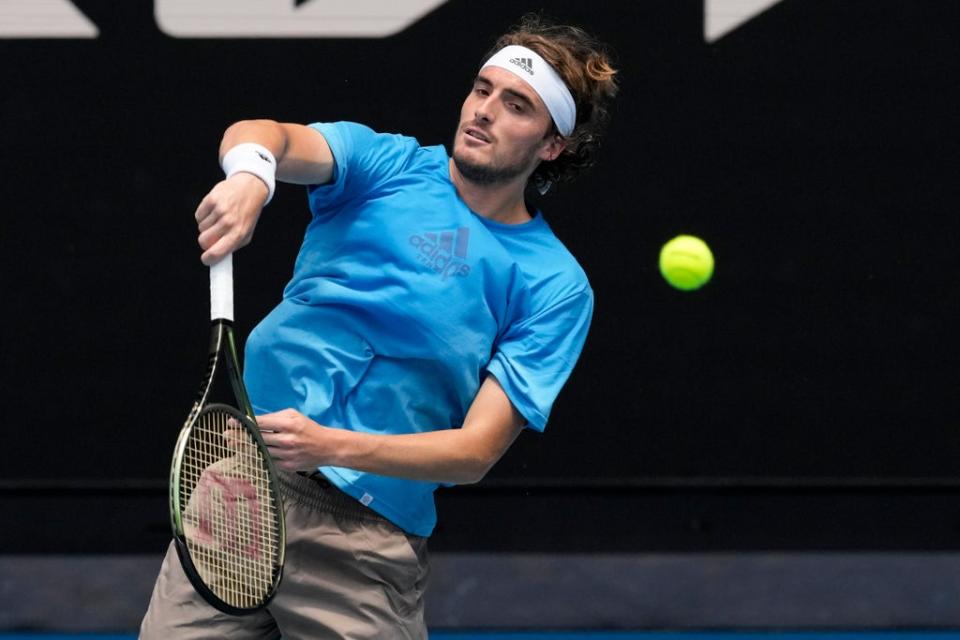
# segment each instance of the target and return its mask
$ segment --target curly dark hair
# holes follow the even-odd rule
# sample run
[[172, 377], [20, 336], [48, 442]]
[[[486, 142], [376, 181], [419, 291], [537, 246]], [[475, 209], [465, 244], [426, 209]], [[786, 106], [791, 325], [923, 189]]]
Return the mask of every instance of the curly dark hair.
[[[569, 181], [594, 163], [600, 140], [609, 119], [609, 104], [617, 92], [616, 73], [604, 46], [597, 39], [578, 27], [556, 24], [539, 14], [528, 14], [522, 18], [518, 25], [498, 39], [491, 50], [484, 57], [484, 62], [505, 46], [520, 45], [535, 51], [553, 67], [564, 81], [574, 97], [577, 113], [574, 131], [566, 138], [567, 146], [556, 160], [542, 162], [530, 177], [534, 185], [543, 192], [552, 184]], [[551, 135], [560, 135], [554, 126]]]

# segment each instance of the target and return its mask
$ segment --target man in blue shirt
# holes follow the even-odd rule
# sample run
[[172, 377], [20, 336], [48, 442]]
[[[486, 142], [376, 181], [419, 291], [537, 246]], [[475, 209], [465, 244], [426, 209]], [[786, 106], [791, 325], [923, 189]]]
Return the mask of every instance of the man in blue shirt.
[[193, 595], [174, 558], [168, 554], [141, 631], [143, 637], [278, 637], [425, 638], [422, 595], [427, 573], [425, 540], [437, 523], [432, 494], [438, 485], [479, 482], [525, 427], [543, 431], [553, 402], [579, 356], [590, 322], [594, 298], [584, 271], [551, 231], [541, 214], [528, 209], [523, 195], [529, 183], [544, 190], [588, 166], [615, 87], [613, 68], [597, 43], [579, 29], [546, 24], [531, 18], [500, 39], [483, 64], [463, 105], [450, 156], [442, 146], [423, 147], [410, 137], [380, 134], [358, 123], [287, 124], [264, 120], [239, 122], [227, 129], [220, 148], [226, 178], [205, 197], [196, 211], [203, 262], [210, 265], [249, 242], [261, 211], [279, 181], [307, 186], [311, 217], [293, 274], [279, 305], [255, 328], [246, 344], [245, 379], [267, 445], [283, 475], [288, 534], [287, 569], [277, 597], [263, 614], [240, 620], [218, 613]]

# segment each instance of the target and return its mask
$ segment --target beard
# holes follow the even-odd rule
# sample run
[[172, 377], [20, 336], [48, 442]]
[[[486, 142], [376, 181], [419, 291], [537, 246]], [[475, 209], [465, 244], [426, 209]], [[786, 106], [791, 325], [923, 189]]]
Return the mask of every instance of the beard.
[[487, 186], [506, 183], [520, 175], [526, 170], [526, 164], [521, 164], [498, 166], [473, 162], [454, 154], [453, 159], [460, 174], [469, 181], [479, 185]]
[[497, 164], [493, 162], [483, 163], [468, 160], [456, 151], [456, 145], [453, 144], [454, 152], [452, 156], [455, 165], [460, 174], [467, 180], [479, 185], [488, 186], [507, 183], [528, 171], [536, 153], [536, 148], [531, 149], [524, 157], [511, 164]]

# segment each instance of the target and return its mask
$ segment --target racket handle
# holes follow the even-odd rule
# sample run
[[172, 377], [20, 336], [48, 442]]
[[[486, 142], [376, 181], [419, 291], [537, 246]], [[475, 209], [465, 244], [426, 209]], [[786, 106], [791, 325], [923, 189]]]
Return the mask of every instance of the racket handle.
[[234, 318], [232, 254], [229, 254], [218, 262], [210, 266], [211, 320], [225, 319], [232, 322]]

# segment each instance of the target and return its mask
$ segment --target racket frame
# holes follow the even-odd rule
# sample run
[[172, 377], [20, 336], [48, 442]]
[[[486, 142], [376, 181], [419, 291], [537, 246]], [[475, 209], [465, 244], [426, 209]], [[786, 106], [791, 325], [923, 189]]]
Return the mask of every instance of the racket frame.
[[[185, 573], [197, 592], [214, 607], [227, 614], [238, 616], [251, 614], [264, 608], [276, 594], [283, 573], [286, 534], [282, 502], [277, 480], [278, 472], [256, 425], [254, 412], [242, 379], [232, 320], [232, 294], [229, 303], [229, 313], [219, 311], [215, 294], [212, 303], [212, 324], [207, 368], [195, 401], [179, 434], [170, 469], [169, 490], [169, 506], [172, 530], [176, 549]], [[187, 545], [181, 507], [185, 506], [180, 478], [181, 467], [185, 450], [194, 426], [206, 407], [212, 406], [208, 401], [214, 382], [220, 373], [221, 361], [226, 366], [226, 374], [238, 405], [237, 410], [248, 418], [249, 424], [243, 423], [244, 430], [249, 433], [262, 453], [271, 481], [269, 485], [270, 496], [277, 508], [278, 537], [277, 558], [272, 576], [272, 589], [259, 605], [248, 608], [239, 608], [222, 600], [204, 582], [192, 559]]]

